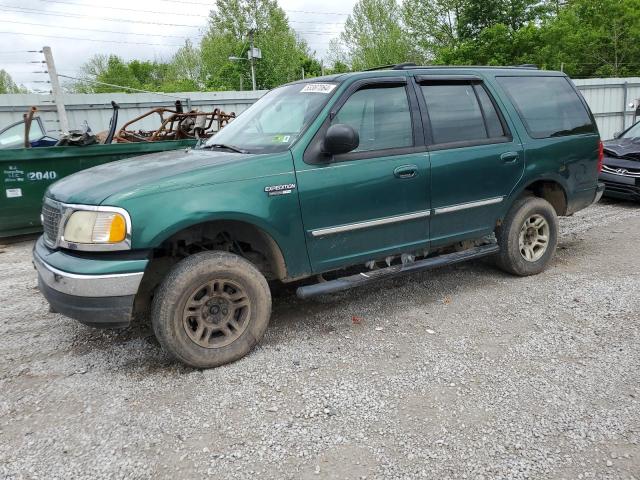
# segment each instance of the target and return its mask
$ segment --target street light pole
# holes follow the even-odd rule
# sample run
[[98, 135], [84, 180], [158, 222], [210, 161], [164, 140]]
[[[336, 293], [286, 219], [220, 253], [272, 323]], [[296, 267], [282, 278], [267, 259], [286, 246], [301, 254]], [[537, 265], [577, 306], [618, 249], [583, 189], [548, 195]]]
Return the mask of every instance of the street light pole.
[[249, 32], [250, 43], [249, 58], [251, 71], [252, 87], [254, 91], [257, 89], [256, 86], [255, 67], [254, 48], [254, 31], [252, 28]]

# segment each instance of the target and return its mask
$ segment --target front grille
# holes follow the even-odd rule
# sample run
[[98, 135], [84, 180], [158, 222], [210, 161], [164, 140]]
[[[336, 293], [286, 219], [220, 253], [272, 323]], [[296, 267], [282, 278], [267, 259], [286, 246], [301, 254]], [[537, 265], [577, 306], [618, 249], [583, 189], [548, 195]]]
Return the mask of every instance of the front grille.
[[623, 176], [635, 178], [640, 178], [640, 169], [633, 169], [614, 167], [603, 165], [602, 170], [607, 173]]
[[56, 202], [49, 200], [45, 200], [42, 210], [42, 221], [44, 232], [44, 239], [46, 244], [50, 246], [55, 246], [57, 242], [60, 222], [62, 218], [62, 206]]

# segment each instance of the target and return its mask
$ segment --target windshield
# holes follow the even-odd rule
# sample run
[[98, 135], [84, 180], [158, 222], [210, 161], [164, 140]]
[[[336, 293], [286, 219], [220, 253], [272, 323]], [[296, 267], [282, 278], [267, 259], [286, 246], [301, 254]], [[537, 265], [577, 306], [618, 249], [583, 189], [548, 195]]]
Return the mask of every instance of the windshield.
[[331, 96], [337, 85], [333, 83], [300, 83], [277, 88], [267, 93], [232, 122], [206, 142], [206, 146], [212, 147], [217, 145], [231, 147], [251, 153], [273, 153], [287, 150], [317, 115]]
[[639, 122], [633, 126], [626, 132], [620, 137], [624, 138], [633, 138], [640, 137], [640, 122]]

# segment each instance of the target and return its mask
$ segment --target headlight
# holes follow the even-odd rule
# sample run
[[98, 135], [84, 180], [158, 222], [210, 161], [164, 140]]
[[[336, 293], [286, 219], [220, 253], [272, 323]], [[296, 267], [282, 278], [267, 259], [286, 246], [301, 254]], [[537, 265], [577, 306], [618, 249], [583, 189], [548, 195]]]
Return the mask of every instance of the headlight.
[[77, 210], [70, 214], [65, 222], [63, 235], [60, 244], [64, 247], [82, 250], [118, 250], [130, 248], [130, 221], [128, 215], [124, 210], [113, 207], [99, 207], [95, 210]]
[[75, 211], [67, 221], [64, 232], [64, 239], [69, 242], [80, 243], [118, 243], [124, 241], [126, 237], [126, 221], [123, 215], [114, 212]]

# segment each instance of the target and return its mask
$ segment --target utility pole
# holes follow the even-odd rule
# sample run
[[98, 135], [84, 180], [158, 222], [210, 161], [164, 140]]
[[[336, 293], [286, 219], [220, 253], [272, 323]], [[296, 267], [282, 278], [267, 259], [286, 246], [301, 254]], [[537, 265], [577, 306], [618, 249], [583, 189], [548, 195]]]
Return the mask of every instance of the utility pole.
[[51, 48], [45, 45], [42, 50], [44, 55], [50, 79], [52, 90], [53, 98], [57, 108], [59, 123], [59, 127], [62, 133], [65, 134], [69, 132], [69, 125], [68, 120], [58, 76], [53, 57]]
[[255, 30], [251, 29], [249, 32], [250, 45], [249, 56], [250, 66], [251, 70], [252, 88], [255, 92], [256, 88], [255, 66], [254, 45], [254, 34]]

